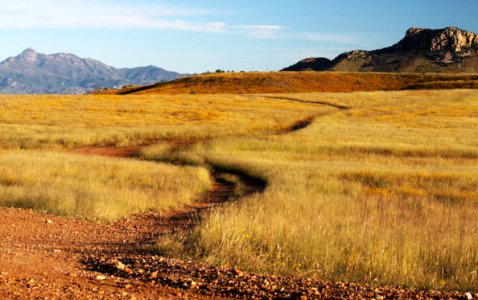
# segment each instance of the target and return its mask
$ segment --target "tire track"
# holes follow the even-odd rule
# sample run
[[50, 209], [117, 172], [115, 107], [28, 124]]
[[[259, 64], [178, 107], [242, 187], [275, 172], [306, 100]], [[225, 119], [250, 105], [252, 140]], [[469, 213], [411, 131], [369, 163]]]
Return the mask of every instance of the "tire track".
[[284, 100], [289, 101], [301, 103], [311, 104], [318, 105], [328, 106], [336, 108], [340, 110], [348, 110], [351, 108], [348, 106], [342, 105], [324, 101], [316, 101], [299, 99], [290, 97], [280, 96], [265, 96], [265, 98], [280, 100]]

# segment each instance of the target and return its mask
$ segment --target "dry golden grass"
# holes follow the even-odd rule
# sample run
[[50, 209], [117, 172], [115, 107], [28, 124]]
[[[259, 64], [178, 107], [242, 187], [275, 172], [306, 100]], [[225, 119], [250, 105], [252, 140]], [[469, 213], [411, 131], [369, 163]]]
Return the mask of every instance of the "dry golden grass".
[[[13, 149], [0, 152], [0, 185], [3, 204], [23, 206], [91, 218], [116, 218], [108, 216], [89, 217], [85, 214], [95, 210], [109, 211], [111, 203], [99, 201], [112, 191], [118, 197], [124, 193], [126, 209], [118, 212], [117, 216], [152, 208], [148, 205], [129, 207], [136, 196], [148, 203], [148, 195], [138, 196], [149, 188], [168, 195], [185, 192], [192, 197], [182, 196], [179, 205], [197, 197], [207, 186], [203, 169], [186, 169], [163, 165], [141, 162], [128, 162], [32, 151], [19, 151], [14, 148], [72, 148], [85, 145], [125, 145], [163, 140], [187, 139], [196, 140], [206, 139], [210, 142], [174, 152], [166, 142], [145, 150], [143, 156], [154, 159], [179, 159], [200, 164], [204, 162], [241, 170], [266, 179], [269, 185], [264, 194], [249, 197], [238, 203], [215, 211], [194, 231], [195, 254], [207, 261], [232, 265], [249, 270], [312, 276], [337, 280], [451, 289], [475, 289], [478, 284], [478, 206], [477, 202], [478, 178], [478, 97], [475, 90], [456, 91], [419, 91], [340, 93], [309, 93], [281, 95], [192, 95], [90, 96], [0, 96], [0, 147]], [[311, 126], [290, 134], [279, 134], [299, 120], [318, 116]], [[327, 103], [351, 108], [342, 111]], [[154, 178], [165, 178], [164, 188]], [[95, 174], [89, 180], [84, 173]], [[76, 208], [84, 200], [85, 208]], [[115, 179], [111, 174], [124, 174]], [[39, 186], [50, 187], [42, 192]], [[190, 182], [198, 182], [189, 189]]]
[[[239, 203], [216, 211], [196, 229], [191, 240], [196, 245], [195, 254], [207, 261], [220, 264], [227, 264], [248, 270], [288, 274], [298, 274], [323, 278], [377, 284], [399, 284], [419, 288], [475, 289], [478, 284], [478, 160], [478, 97], [475, 91], [424, 91], [420, 92], [384, 92], [341, 94], [296, 94], [289, 97], [310, 101], [339, 103], [349, 106], [349, 110], [317, 118], [310, 127], [288, 135], [271, 135], [259, 138], [224, 139], [175, 154], [179, 158], [196, 162], [207, 161], [212, 164], [243, 170], [266, 179], [269, 185], [264, 194], [252, 196]], [[167, 156], [169, 152], [162, 147], [156, 150], [158, 156]]]
[[0, 95], [0, 149], [10, 149], [0, 154], [0, 205], [31, 207], [39, 210], [97, 220], [113, 220], [146, 210], [162, 211], [189, 203], [200, 196], [210, 186], [204, 169], [181, 168], [170, 165], [159, 165], [121, 160], [80, 157], [71, 155], [31, 151], [23, 152], [18, 149], [60, 150], [95, 145], [121, 146], [148, 143], [159, 140], [170, 140], [207, 139], [223, 136], [247, 136], [283, 130], [299, 118], [307, 117], [320, 110], [326, 112], [329, 108], [319, 109], [310, 104], [278, 101], [265, 97], [223, 96], [133, 96], [129, 97], [111, 96], [65, 96], [43, 95], [38, 96]]
[[314, 114], [317, 109], [312, 104], [286, 101], [278, 101], [262, 96], [216, 95], [193, 96], [189, 95], [167, 96], [150, 95], [142, 96], [60, 96], [48, 95], [40, 96], [0, 95], [0, 148], [73, 148], [88, 145], [107, 146], [121, 146], [141, 144], [159, 140], [168, 140], [207, 139], [228, 136], [253, 135], [263, 132], [281, 130], [297, 120]]
[[148, 211], [164, 212], [191, 203], [209, 190], [213, 186], [207, 169], [192, 167], [178, 167], [170, 165], [124, 159], [97, 157], [92, 157], [63, 153], [55, 153], [29, 150], [25, 151], [10, 151], [0, 151], [0, 205], [35, 209], [40, 211], [65, 215], [92, 220], [111, 221], [126, 217], [132, 214]]
[[343, 92], [389, 90], [418, 89], [477, 88], [478, 75], [464, 74], [432, 74], [414, 73], [336, 72], [257, 72], [253, 73], [226, 73], [199, 75], [179, 79], [172, 82], [141, 87], [135, 87], [118, 90], [112, 90], [105, 93], [110, 94], [247, 94], [270, 93], [297, 93], [320, 92]]

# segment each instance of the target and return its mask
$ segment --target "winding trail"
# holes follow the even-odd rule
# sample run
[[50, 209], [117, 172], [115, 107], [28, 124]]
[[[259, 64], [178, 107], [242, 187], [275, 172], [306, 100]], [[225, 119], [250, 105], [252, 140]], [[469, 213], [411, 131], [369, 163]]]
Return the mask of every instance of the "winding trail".
[[[154, 251], [154, 246], [158, 238], [172, 232], [189, 230], [207, 209], [236, 198], [238, 181], [242, 187], [242, 196], [264, 191], [267, 182], [239, 172], [213, 168], [214, 187], [210, 193], [198, 202], [167, 214], [144, 213], [114, 223], [100, 224], [52, 215], [43, 214], [29, 210], [9, 208], [0, 208], [0, 219], [9, 221], [0, 225], [0, 299], [46, 298], [55, 299], [73, 298], [78, 299], [158, 299], [175, 297], [179, 298], [204, 298], [317, 299], [345, 299], [358, 298], [379, 299], [390, 298], [439, 299], [443, 298], [462, 299], [478, 296], [456, 292], [421, 291], [391, 287], [378, 287], [297, 277], [268, 275], [249, 273], [228, 267], [217, 267], [188, 260], [164, 258]], [[86, 147], [73, 151], [87, 155], [99, 155], [122, 158], [132, 158], [145, 146], [134, 146], [122, 148], [98, 148]], [[290, 126], [288, 132], [300, 130], [310, 125], [315, 117], [309, 117]], [[177, 142], [176, 147], [186, 147], [194, 142]], [[232, 182], [229, 177], [236, 178]]]
[[[213, 180], [213, 188], [203, 198], [198, 200], [191, 204], [184, 206], [165, 215], [161, 215], [152, 213], [140, 214], [132, 220], [137, 220], [141, 219], [143, 223], [147, 218], [161, 227], [166, 227], [168, 233], [178, 231], [191, 229], [201, 217], [203, 211], [236, 199], [238, 192], [243, 197], [256, 193], [262, 193], [268, 184], [263, 180], [238, 171], [209, 166], [211, 176]], [[129, 147], [85, 147], [76, 149], [72, 152], [79, 154], [94, 155], [121, 158], [135, 158], [145, 146], [131, 146]], [[170, 143], [174, 146], [175, 151], [186, 148], [198, 143], [198, 141], [175, 141]], [[141, 241], [142, 245], [155, 243], [157, 236], [153, 233], [148, 233], [146, 238]], [[184, 165], [180, 162], [176, 162], [175, 165]], [[236, 180], [229, 180], [226, 178], [232, 178]]]

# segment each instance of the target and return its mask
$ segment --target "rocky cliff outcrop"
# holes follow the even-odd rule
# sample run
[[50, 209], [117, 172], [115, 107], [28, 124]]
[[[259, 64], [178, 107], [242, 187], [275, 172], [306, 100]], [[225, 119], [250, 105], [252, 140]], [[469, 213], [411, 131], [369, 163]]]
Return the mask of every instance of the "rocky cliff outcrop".
[[[356, 50], [340, 54], [324, 68], [324, 64], [308, 64], [306, 69], [321, 71], [325, 70], [338, 71], [369, 71], [392, 72], [441, 72], [464, 73], [478, 73], [478, 35], [472, 32], [453, 27], [448, 27], [443, 29], [434, 29], [412, 28], [407, 30], [404, 38], [392, 46], [372, 51]], [[283, 70], [285, 71], [296, 70], [305, 70], [300, 68], [301, 62]], [[324, 58], [314, 58], [318, 62]]]

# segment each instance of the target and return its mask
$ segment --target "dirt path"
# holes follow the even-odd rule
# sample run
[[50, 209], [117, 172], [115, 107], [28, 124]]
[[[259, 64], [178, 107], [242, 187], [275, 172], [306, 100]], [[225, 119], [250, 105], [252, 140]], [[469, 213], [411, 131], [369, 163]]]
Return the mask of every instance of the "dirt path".
[[[145, 255], [150, 258], [155, 257], [144, 253], [144, 249], [150, 249], [160, 235], [190, 228], [199, 217], [201, 211], [229, 200], [235, 194], [236, 184], [223, 178], [226, 171], [214, 170], [213, 175], [215, 182], [213, 189], [202, 201], [165, 215], [150, 213], [142, 214], [116, 223], [100, 224], [52, 215], [43, 214], [29, 210], [10, 208], [0, 208], [0, 299], [24, 298], [133, 298], [156, 299], [163, 297], [186, 295], [184, 291], [176, 287], [151, 285], [151, 283], [132, 277], [127, 278], [103, 274], [98, 266], [98, 259], [103, 261], [107, 257], [123, 256], [139, 258]], [[81, 148], [73, 152], [89, 155], [100, 155], [114, 157], [132, 157], [140, 150], [140, 146], [121, 148], [104, 147], [100, 148]], [[244, 193], [248, 194], [263, 190], [266, 184], [245, 174], [227, 174], [237, 177], [242, 184]], [[179, 142], [176, 144], [191, 144]]]
[[[200, 215], [200, 211], [229, 200], [236, 188], [235, 184], [224, 179], [224, 170], [215, 170], [213, 174], [215, 181], [214, 190], [202, 201], [166, 215], [147, 213], [114, 223], [100, 224], [40, 213], [25, 209], [0, 208], [0, 299], [150, 299], [173, 298], [266, 298], [320, 299], [324, 298], [345, 299], [366, 298], [373, 299], [396, 298], [437, 299], [444, 298], [463, 299], [478, 298], [478, 294], [470, 294], [454, 292], [427, 292], [389, 287], [376, 287], [295, 277], [254, 274], [226, 267], [216, 267], [191, 261], [164, 258], [150, 251], [154, 243], [161, 235], [191, 227]], [[84, 148], [76, 151], [89, 155], [102, 155], [118, 157], [133, 157], [141, 147], [121, 148]], [[247, 194], [263, 190], [266, 182], [238, 173], [227, 175], [236, 177], [245, 187], [243, 191]], [[308, 120], [303, 125], [291, 127], [292, 132], [306, 126], [313, 120]]]
[[330, 102], [320, 101], [316, 100], [316, 101], [309, 100], [305, 100], [296, 98], [281, 96], [267, 96], [266, 98], [289, 101], [317, 105], [329, 106], [341, 110], [348, 110], [351, 108], [348, 106], [342, 105]]

